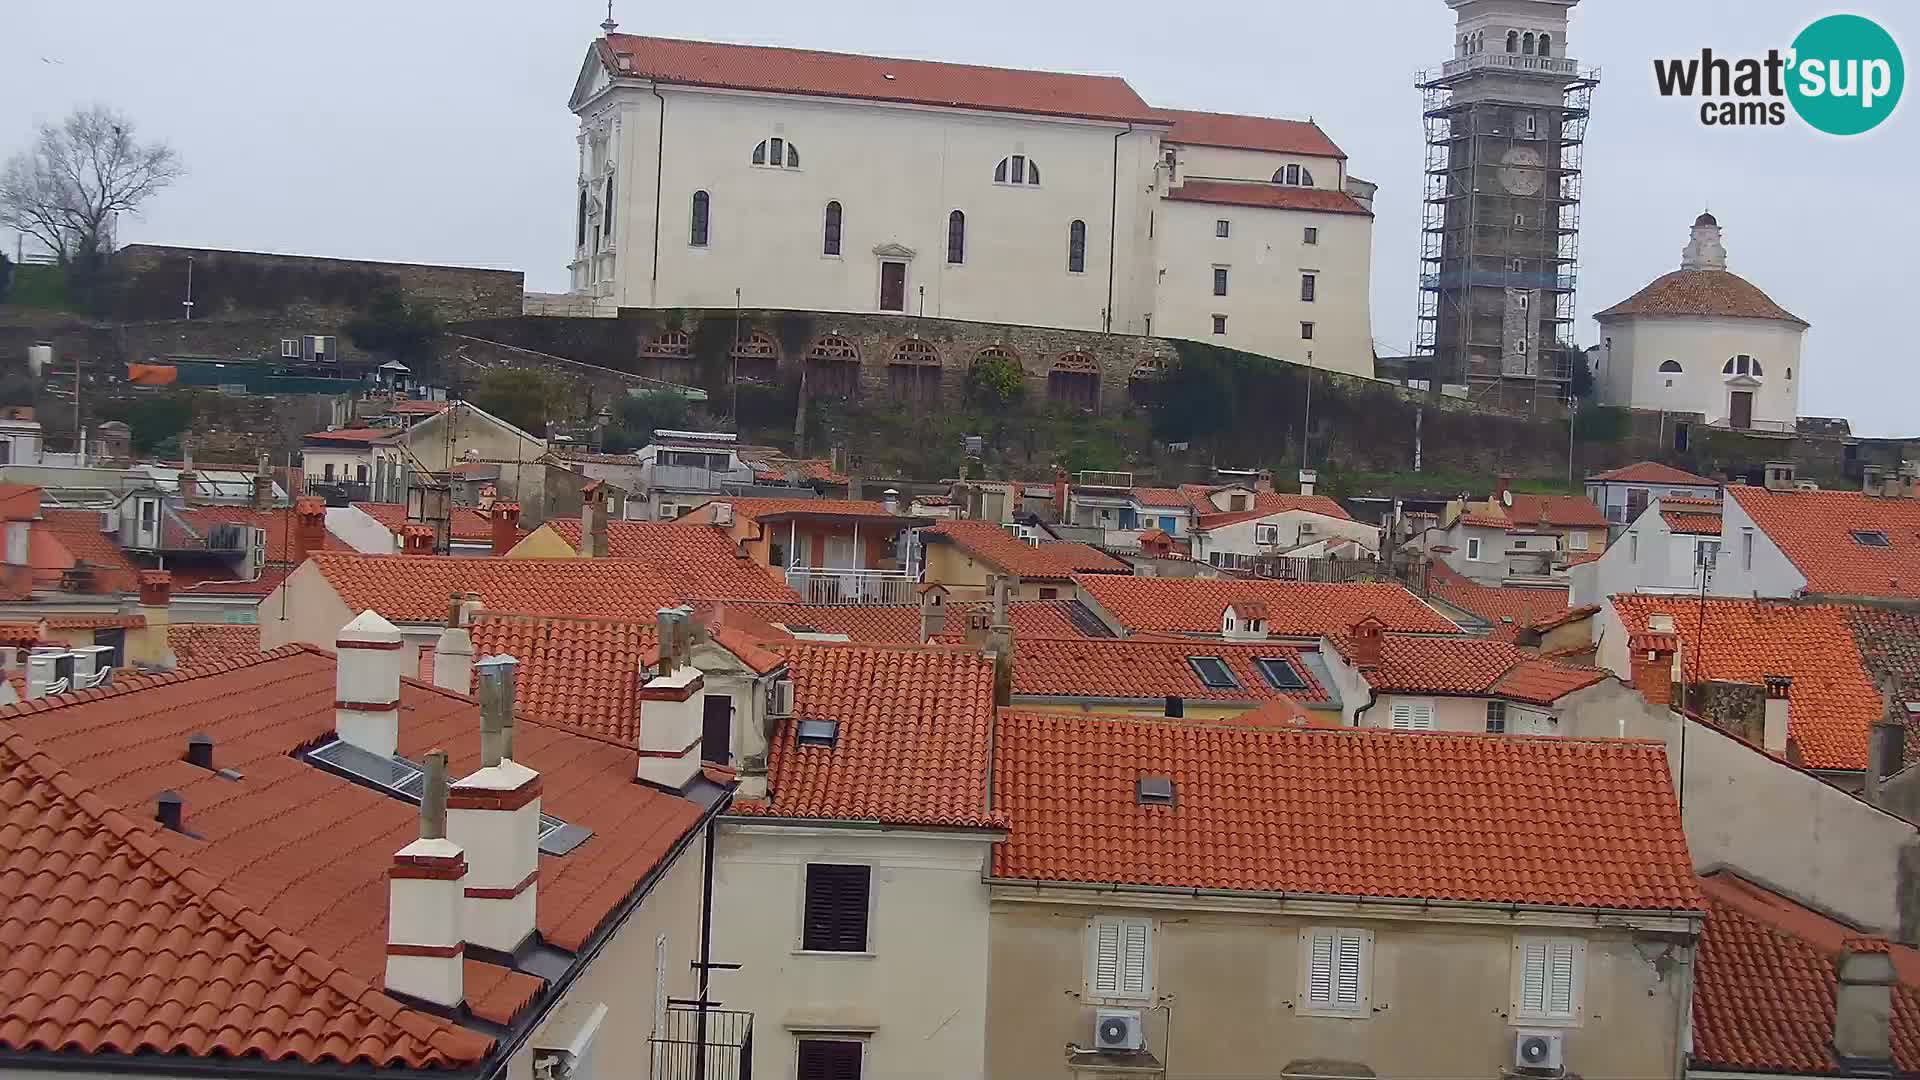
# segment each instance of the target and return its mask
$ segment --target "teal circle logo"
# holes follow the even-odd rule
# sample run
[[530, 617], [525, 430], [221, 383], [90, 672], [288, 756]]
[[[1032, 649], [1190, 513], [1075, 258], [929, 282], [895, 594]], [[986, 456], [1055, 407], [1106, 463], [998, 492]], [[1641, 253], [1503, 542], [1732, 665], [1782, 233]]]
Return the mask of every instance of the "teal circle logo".
[[1868, 132], [1890, 116], [1899, 102], [1904, 84], [1904, 65], [1898, 45], [1887, 31], [1871, 19], [1851, 14], [1836, 14], [1812, 22], [1795, 37], [1787, 90], [1793, 108], [1807, 124], [1830, 135], [1849, 136]]

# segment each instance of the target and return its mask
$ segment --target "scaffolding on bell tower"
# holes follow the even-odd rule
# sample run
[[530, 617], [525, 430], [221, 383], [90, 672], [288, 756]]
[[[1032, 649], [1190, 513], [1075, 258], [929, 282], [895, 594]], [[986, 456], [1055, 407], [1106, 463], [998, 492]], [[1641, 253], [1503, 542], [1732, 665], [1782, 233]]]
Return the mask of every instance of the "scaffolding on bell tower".
[[1416, 348], [1434, 394], [1445, 384], [1464, 385], [1470, 398], [1503, 408], [1534, 410], [1539, 404], [1569, 398], [1576, 357], [1576, 295], [1585, 130], [1599, 73], [1565, 57], [1482, 52], [1457, 58], [1419, 76], [1426, 143]]

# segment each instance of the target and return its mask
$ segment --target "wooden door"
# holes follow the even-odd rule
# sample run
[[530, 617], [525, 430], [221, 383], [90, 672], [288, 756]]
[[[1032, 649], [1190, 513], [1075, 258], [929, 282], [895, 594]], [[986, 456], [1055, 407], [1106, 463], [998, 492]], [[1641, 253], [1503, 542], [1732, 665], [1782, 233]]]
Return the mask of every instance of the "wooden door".
[[905, 297], [905, 283], [906, 263], [894, 261], [884, 261], [881, 265], [880, 308], [886, 311], [904, 311]]
[[1730, 401], [1730, 426], [1735, 429], [1746, 430], [1752, 426], [1752, 403], [1753, 395], [1751, 391], [1732, 391]]

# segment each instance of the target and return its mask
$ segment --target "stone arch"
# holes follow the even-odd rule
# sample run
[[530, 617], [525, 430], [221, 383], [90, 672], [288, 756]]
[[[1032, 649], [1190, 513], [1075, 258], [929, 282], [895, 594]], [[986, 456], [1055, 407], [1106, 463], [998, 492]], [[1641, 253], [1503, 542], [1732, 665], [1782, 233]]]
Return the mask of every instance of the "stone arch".
[[1136, 405], [1148, 404], [1153, 398], [1154, 392], [1167, 367], [1167, 362], [1163, 358], [1150, 356], [1139, 361], [1129, 377], [1127, 387], [1129, 400]]
[[1088, 352], [1075, 350], [1061, 354], [1055, 358], [1049, 369], [1047, 379], [1047, 396], [1050, 401], [1083, 409], [1098, 409], [1100, 389], [1100, 368], [1096, 359]]
[[729, 352], [736, 378], [749, 381], [771, 383], [778, 381], [779, 349], [772, 336], [762, 330], [753, 330], [732, 345]]
[[997, 343], [982, 348], [975, 353], [969, 365], [970, 369], [990, 359], [1005, 359], [1011, 361], [1016, 365], [1020, 365], [1020, 358], [1012, 349], [1002, 344]]
[[661, 358], [686, 358], [692, 355], [691, 338], [686, 332], [676, 331], [667, 331], [657, 335], [646, 343], [641, 352], [642, 357]]
[[695, 375], [690, 335], [682, 331], [668, 330], [653, 336], [641, 349], [642, 366], [646, 373], [669, 382], [691, 384]]
[[901, 340], [895, 347], [888, 362], [888, 385], [890, 394], [897, 400], [919, 406], [931, 406], [937, 404], [941, 398], [942, 362], [938, 349], [930, 342], [916, 337]]
[[848, 338], [835, 334], [826, 334], [815, 339], [805, 355], [806, 377], [810, 393], [820, 395], [853, 397], [858, 394], [861, 358], [858, 346]]

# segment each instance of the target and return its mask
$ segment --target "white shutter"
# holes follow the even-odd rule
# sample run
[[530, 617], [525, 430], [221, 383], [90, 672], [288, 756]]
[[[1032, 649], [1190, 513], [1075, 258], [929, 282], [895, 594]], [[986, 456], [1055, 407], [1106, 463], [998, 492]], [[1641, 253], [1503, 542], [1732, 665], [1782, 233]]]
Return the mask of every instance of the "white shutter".
[[1522, 1012], [1537, 1015], [1546, 1012], [1548, 971], [1548, 947], [1545, 942], [1530, 941], [1522, 944], [1519, 949], [1520, 975], [1519, 1005]]
[[1396, 730], [1411, 730], [1413, 726], [1413, 708], [1411, 703], [1396, 700], [1391, 707], [1391, 729]]
[[1100, 919], [1094, 923], [1091, 989], [1094, 994], [1116, 994], [1120, 992], [1121, 942], [1121, 926], [1116, 920]]
[[1148, 987], [1149, 945], [1149, 924], [1144, 920], [1127, 920], [1123, 926], [1124, 944], [1121, 969], [1121, 993], [1131, 996], [1146, 996]]
[[1310, 933], [1309, 966], [1307, 994], [1309, 1004], [1323, 1006], [1332, 1004], [1334, 996], [1334, 964], [1335, 942], [1333, 932], [1324, 930], [1315, 930]]
[[1571, 1017], [1574, 1011], [1575, 983], [1576, 976], [1575, 943], [1567, 941], [1554, 941], [1548, 947], [1548, 960], [1546, 1013], [1556, 1017]]
[[1351, 930], [1337, 932], [1334, 1004], [1345, 1006], [1358, 1006], [1362, 999], [1362, 938], [1360, 932]]
[[1413, 730], [1430, 731], [1435, 727], [1432, 702], [1419, 702], [1412, 705], [1413, 721], [1412, 726]]

